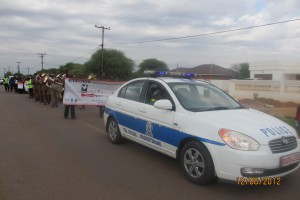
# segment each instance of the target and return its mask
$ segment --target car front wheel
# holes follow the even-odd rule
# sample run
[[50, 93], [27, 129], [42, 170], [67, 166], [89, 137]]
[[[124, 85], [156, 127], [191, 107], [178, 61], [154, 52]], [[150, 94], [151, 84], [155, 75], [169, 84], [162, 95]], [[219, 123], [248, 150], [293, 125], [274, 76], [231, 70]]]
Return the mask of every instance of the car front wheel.
[[108, 135], [111, 142], [115, 144], [121, 143], [123, 141], [123, 137], [121, 136], [119, 128], [117, 123], [115, 119], [114, 118], [110, 118], [108, 122], [107, 129]]
[[201, 143], [197, 141], [191, 141], [184, 145], [180, 154], [180, 164], [184, 174], [191, 182], [202, 185], [211, 183], [215, 181], [216, 179], [214, 166], [213, 161], [209, 152], [205, 146]]

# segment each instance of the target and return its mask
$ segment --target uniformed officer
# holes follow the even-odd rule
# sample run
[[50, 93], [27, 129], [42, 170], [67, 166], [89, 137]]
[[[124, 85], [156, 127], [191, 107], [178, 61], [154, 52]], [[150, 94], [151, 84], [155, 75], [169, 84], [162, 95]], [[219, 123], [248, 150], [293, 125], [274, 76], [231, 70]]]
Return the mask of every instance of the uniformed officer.
[[[56, 90], [52, 88], [47, 88], [50, 89], [51, 97], [51, 105], [52, 109], [54, 107], [58, 107], [58, 91], [56, 91]], [[50, 75], [51, 78], [55, 81], [56, 81], [58, 77], [55, 77], [54, 73]]]
[[42, 99], [41, 103], [44, 103], [44, 105], [47, 105], [48, 103], [46, 96], [47, 90], [46, 84], [45, 84], [44, 80], [46, 76], [46, 75], [44, 72], [41, 76], [40, 86], [41, 90], [41, 95]]

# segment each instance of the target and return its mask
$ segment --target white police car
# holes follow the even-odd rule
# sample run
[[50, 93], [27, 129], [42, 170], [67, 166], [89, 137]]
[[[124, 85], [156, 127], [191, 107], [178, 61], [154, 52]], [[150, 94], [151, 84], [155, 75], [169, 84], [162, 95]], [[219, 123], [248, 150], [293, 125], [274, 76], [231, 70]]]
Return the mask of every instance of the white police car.
[[264, 113], [244, 107], [220, 89], [206, 82], [177, 78], [160, 77], [156, 78], [139, 78], [127, 82], [108, 98], [105, 109], [104, 120], [109, 138], [112, 143], [119, 143], [124, 138], [134, 141], [174, 158], [179, 159], [181, 167], [186, 177], [191, 181], [198, 184], [206, 184], [216, 180], [216, 178], [235, 181], [240, 177], [280, 177], [291, 173], [299, 168], [300, 152], [297, 133], [292, 127], [281, 121]]

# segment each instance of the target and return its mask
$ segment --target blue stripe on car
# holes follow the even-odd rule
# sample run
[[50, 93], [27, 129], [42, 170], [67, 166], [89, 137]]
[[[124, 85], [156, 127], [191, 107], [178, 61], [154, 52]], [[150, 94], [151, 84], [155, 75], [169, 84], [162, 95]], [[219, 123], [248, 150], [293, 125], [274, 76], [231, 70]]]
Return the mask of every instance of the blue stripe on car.
[[[187, 138], [195, 138], [203, 142], [212, 144], [220, 146], [222, 146], [226, 145], [226, 144], [216, 141], [205, 138], [200, 137], [192, 136], [186, 133], [180, 131], [156, 124], [153, 124], [153, 138], [177, 147], [178, 147], [181, 141]], [[147, 133], [146, 132], [146, 125], [147, 121], [131, 116], [118, 112], [112, 110], [106, 107], [105, 112], [109, 115], [110, 115], [114, 116], [119, 124], [126, 127], [143, 134]]]

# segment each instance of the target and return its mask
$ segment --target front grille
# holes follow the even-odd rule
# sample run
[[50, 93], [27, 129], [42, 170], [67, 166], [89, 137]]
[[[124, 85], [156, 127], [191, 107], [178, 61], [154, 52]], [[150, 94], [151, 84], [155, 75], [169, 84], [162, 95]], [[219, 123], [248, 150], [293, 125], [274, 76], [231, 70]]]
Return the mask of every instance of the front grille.
[[297, 141], [296, 137], [292, 136], [286, 137], [283, 136], [282, 138], [276, 139], [269, 142], [270, 150], [271, 148], [272, 153], [280, 153], [289, 151], [295, 149], [297, 146]]

